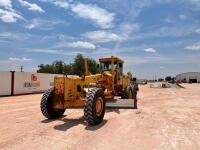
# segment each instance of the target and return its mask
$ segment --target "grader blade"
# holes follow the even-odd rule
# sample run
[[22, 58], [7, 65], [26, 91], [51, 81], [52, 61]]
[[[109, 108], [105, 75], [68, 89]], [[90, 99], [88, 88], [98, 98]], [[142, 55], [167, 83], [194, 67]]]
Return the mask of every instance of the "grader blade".
[[119, 109], [134, 109], [135, 107], [134, 103], [134, 99], [114, 99], [114, 100], [106, 102], [106, 108]]

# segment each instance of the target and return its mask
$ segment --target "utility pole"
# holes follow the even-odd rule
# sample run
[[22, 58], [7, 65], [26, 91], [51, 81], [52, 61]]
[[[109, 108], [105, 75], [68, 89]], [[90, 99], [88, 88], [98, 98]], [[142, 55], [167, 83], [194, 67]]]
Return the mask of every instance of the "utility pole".
[[20, 71], [23, 72], [23, 68], [24, 68], [22, 64], [20, 67]]

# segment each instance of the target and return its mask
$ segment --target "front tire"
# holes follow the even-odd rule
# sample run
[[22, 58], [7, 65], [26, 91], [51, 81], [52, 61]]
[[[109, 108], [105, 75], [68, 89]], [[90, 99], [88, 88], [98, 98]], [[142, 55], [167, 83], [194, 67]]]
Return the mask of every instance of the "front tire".
[[91, 88], [87, 95], [85, 100], [84, 115], [86, 122], [87, 120], [88, 125], [93, 126], [91, 125], [96, 125], [102, 122], [104, 117], [105, 111], [105, 102], [104, 93], [102, 89], [100, 88], [93, 88], [92, 90]]
[[65, 110], [65, 109], [58, 110], [54, 110], [53, 107], [54, 90], [53, 88], [52, 88], [46, 91], [45, 92], [42, 97], [40, 105], [41, 111], [44, 116], [49, 119], [55, 119], [60, 117], [64, 114]]

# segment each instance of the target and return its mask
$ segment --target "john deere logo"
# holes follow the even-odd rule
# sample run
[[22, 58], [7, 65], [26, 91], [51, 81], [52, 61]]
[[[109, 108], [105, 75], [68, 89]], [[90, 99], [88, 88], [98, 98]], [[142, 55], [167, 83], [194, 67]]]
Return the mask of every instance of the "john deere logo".
[[34, 74], [32, 74], [31, 77], [31, 81], [37, 81], [37, 76]]

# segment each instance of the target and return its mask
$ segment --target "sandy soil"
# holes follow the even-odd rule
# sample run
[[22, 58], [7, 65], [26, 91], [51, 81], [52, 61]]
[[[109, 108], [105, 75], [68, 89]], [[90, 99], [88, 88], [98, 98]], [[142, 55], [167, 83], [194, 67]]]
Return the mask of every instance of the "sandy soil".
[[107, 110], [103, 123], [94, 127], [87, 127], [82, 117], [83, 113], [82, 109], [76, 110], [66, 110], [64, 117], [56, 120], [47, 120], [41, 114], [39, 106], [41, 94], [0, 98], [0, 149], [18, 149], [22, 150], [29, 149], [50, 149], [54, 150], [61, 149], [73, 150], [78, 149], [101, 149], [105, 150], [130, 149], [150, 150], [155, 149], [163, 150], [167, 149], [194, 150], [200, 149], [200, 84], [184, 84], [185, 89], [161, 89], [149, 88], [149, 86], [140, 86], [139, 97], [139, 110]]

